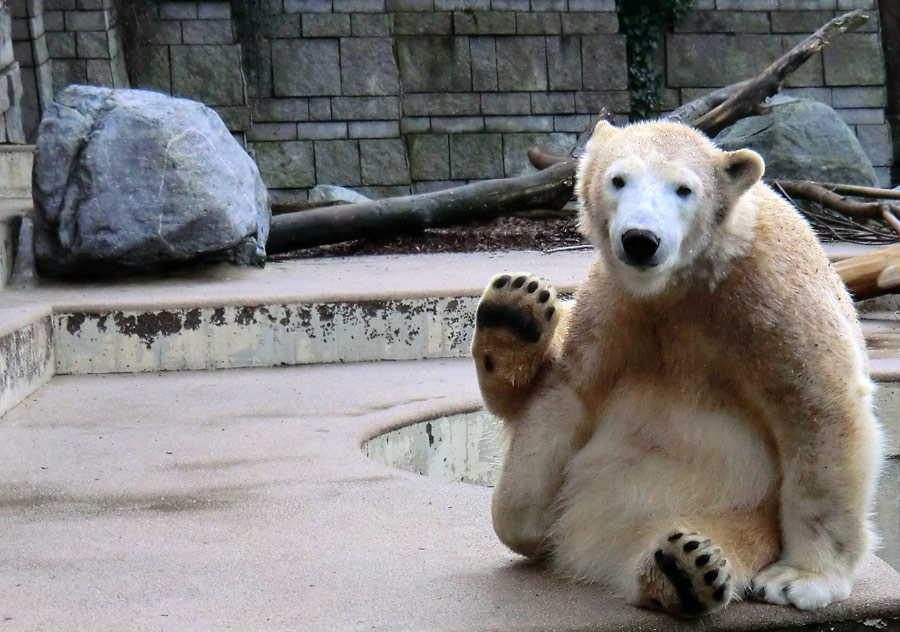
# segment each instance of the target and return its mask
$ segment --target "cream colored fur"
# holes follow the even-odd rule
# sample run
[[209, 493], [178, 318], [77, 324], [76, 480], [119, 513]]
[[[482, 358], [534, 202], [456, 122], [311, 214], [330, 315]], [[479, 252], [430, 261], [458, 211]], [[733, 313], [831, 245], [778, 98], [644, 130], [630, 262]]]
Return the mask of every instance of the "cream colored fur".
[[[881, 432], [874, 415], [864, 345], [850, 298], [805, 222], [789, 204], [760, 182], [763, 161], [751, 151], [723, 153], [696, 131], [672, 123], [650, 122], [619, 129], [599, 123], [580, 165], [576, 190], [582, 205], [581, 227], [600, 251], [572, 307], [552, 300], [541, 303], [527, 286], [491, 280], [481, 305], [508, 305], [533, 317], [542, 330], [539, 342], [524, 342], [502, 326], [477, 326], [473, 350], [485, 404], [503, 418], [510, 443], [492, 503], [495, 532], [508, 547], [526, 556], [549, 555], [556, 570], [576, 579], [604, 584], [632, 603], [686, 616], [709, 613], [746, 594], [768, 602], [814, 609], [849, 596], [861, 562], [875, 543], [868, 521], [881, 458]], [[627, 213], [665, 212], [673, 212], [675, 249], [661, 266], [644, 271], [625, 264], [614, 250], [615, 227]], [[619, 190], [610, 179], [616, 176], [655, 192]], [[673, 580], [672, 567], [690, 579], [695, 595]], [[648, 199], [654, 208], [625, 208], [627, 201]], [[557, 314], [548, 320], [541, 311], [555, 305]], [[676, 194], [679, 186], [688, 186], [691, 195]]]

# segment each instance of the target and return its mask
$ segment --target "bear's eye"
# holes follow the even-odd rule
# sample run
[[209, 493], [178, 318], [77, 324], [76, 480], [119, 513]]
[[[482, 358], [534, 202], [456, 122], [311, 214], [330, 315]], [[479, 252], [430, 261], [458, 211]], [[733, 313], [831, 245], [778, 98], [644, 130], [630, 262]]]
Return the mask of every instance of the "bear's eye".
[[614, 188], [618, 189], [622, 189], [625, 185], [625, 179], [620, 176], [614, 176], [611, 181]]
[[678, 187], [676, 191], [677, 195], [683, 198], [689, 197], [693, 192], [691, 188], [687, 186], [683, 185]]

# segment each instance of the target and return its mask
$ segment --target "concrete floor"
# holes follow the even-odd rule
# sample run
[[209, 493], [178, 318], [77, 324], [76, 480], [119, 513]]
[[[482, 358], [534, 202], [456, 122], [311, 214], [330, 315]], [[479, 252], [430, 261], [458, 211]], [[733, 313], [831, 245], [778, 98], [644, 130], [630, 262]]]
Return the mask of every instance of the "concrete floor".
[[[367, 438], [400, 425], [481, 406], [470, 359], [405, 362], [86, 376], [57, 376], [0, 420], [0, 631], [163, 630], [694, 630], [794, 629], [811, 623], [869, 620], [872, 625], [900, 625], [900, 576], [873, 559], [851, 600], [814, 614], [759, 604], [739, 604], [697, 625], [630, 608], [593, 587], [562, 582], [504, 549], [491, 531], [488, 488], [419, 477], [368, 460], [360, 447]], [[488, 278], [498, 270], [533, 270], [550, 278], [563, 290], [571, 290], [585, 273], [591, 252], [544, 254], [530, 252], [311, 260], [246, 271], [222, 265], [163, 280], [142, 279], [99, 284], [46, 284], [0, 293], [0, 330], [10, 332], [52, 311], [261, 304], [268, 302], [477, 295]], [[900, 372], [892, 337], [897, 307], [885, 304], [883, 373]]]
[[172, 373], [59, 377], [0, 419], [0, 630], [647, 630], [785, 628], [827, 620], [900, 618], [900, 577], [873, 560], [851, 600], [812, 615], [774, 606], [740, 604], [698, 626], [629, 607], [596, 588], [560, 581], [505, 550], [491, 532], [488, 488], [425, 478], [383, 466], [362, 456], [363, 440], [398, 425], [480, 405], [470, 361], [464, 359]]

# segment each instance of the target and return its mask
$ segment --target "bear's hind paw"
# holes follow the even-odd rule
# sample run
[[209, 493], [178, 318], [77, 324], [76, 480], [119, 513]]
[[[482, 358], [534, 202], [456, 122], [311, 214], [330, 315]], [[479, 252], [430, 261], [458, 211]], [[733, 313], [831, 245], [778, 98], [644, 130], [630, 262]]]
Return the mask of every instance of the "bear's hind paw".
[[652, 568], [642, 575], [643, 582], [639, 603], [643, 606], [661, 610], [680, 617], [696, 617], [706, 615], [722, 608], [730, 601], [733, 595], [733, 584], [728, 561], [721, 554], [721, 550], [708, 539], [696, 533], [688, 533], [684, 530], [675, 530], [666, 535], [657, 546], [652, 555]]

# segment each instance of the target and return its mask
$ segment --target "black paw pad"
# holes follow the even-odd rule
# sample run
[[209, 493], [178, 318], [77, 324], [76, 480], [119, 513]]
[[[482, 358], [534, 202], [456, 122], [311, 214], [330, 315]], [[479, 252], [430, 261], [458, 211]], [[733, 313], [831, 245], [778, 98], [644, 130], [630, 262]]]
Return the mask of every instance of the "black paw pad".
[[541, 332], [535, 319], [527, 313], [519, 309], [507, 305], [488, 303], [483, 303], [478, 306], [476, 317], [476, 326], [486, 328], [508, 328], [520, 339], [526, 342], [534, 343], [538, 342], [541, 336]]
[[542, 290], [538, 297], [539, 302], [544, 303], [548, 301], [550, 296], [550, 292], [547, 290]]
[[702, 614], [708, 610], [698, 599], [689, 575], [683, 569], [679, 567], [674, 556], [668, 555], [661, 550], [657, 550], [654, 556], [657, 567], [670, 581], [678, 596], [683, 613], [693, 616]]
[[695, 550], [699, 547], [700, 543], [699, 541], [691, 541], [686, 543], [683, 548], [684, 552], [690, 552]]
[[668, 541], [672, 542], [676, 541], [682, 537], [684, 533], [678, 532], [676, 532], [668, 537]]
[[513, 281], [512, 286], [514, 288], [518, 288], [522, 287], [527, 279], [527, 277], [525, 276], [519, 276]]
[[709, 571], [704, 574], [704, 581], [709, 587], [715, 581], [719, 573], [718, 569], [714, 569]]
[[527, 288], [526, 288], [528, 293], [533, 293], [538, 288], [539, 284], [537, 281], [532, 281], [532, 282], [528, 284]]
[[547, 321], [551, 320], [555, 312], [555, 307], [551, 307], [547, 309], [546, 315]]
[[485, 355], [483, 363], [484, 369], [487, 373], [493, 372], [494, 368], [494, 364], [492, 359], [489, 355]]
[[724, 584], [714, 591], [712, 597], [717, 601], [722, 601], [724, 597], [727, 586], [727, 584]]
[[705, 554], [697, 557], [695, 563], [697, 567], [701, 567], [709, 563], [710, 559], [710, 554]]
[[494, 281], [493, 287], [499, 289], [505, 286], [511, 279], [510, 275], [503, 275]]

